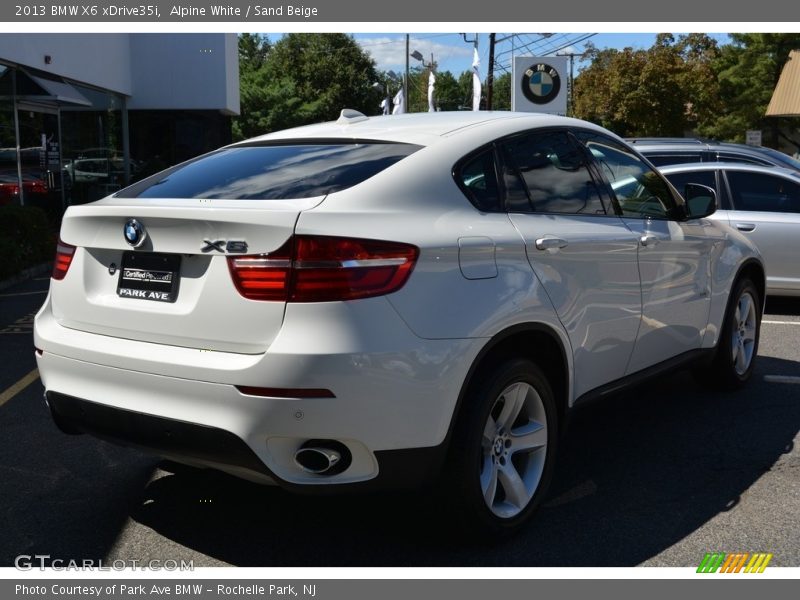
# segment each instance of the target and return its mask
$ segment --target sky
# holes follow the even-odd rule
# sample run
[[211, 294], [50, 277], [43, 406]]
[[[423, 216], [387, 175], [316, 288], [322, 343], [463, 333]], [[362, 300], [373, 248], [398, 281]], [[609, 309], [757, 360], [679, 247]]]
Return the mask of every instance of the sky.
[[[509, 33], [497, 33], [495, 56], [501, 72], [510, 67], [512, 55], [549, 56], [555, 52], [581, 54], [584, 50], [586, 42], [590, 41], [599, 48], [649, 48], [655, 40], [656, 33], [562, 33], [540, 33], [518, 34], [512, 38]], [[471, 69], [473, 57], [473, 43], [477, 34], [481, 72], [485, 72], [489, 52], [488, 33], [466, 33], [466, 39], [459, 33], [410, 33], [409, 52], [420, 51], [427, 64], [431, 59], [431, 53], [439, 71], [450, 70], [456, 77], [463, 71]], [[405, 35], [397, 33], [355, 33], [354, 38], [375, 60], [379, 70], [390, 70], [400, 73], [405, 69]], [[727, 34], [711, 33], [721, 43], [728, 42]], [[420, 66], [419, 62], [411, 57], [410, 67]], [[576, 57], [576, 68], [580, 69], [580, 61]]]

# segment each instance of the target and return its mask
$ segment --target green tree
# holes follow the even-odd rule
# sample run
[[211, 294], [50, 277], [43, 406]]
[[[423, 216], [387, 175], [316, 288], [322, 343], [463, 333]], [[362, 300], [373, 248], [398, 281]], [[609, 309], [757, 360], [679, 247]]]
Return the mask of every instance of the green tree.
[[499, 76], [495, 77], [493, 83], [493, 91], [492, 110], [511, 110], [511, 89], [512, 81], [510, 73], [504, 73]]
[[336, 119], [343, 108], [352, 108], [368, 114], [378, 114], [382, 91], [372, 86], [379, 81], [373, 60], [362, 50], [351, 36], [337, 33], [327, 34], [303, 34], [293, 33], [286, 35], [273, 45], [266, 42], [266, 49], [248, 38], [240, 42], [240, 62], [246, 57], [247, 68], [240, 70], [242, 115], [234, 124], [234, 136], [239, 139], [290, 127]]
[[791, 120], [764, 116], [783, 67], [792, 49], [800, 49], [800, 33], [755, 33], [750, 34], [730, 34], [732, 44], [723, 46], [713, 65], [719, 81], [720, 106], [716, 113], [702, 120], [698, 129], [701, 134], [726, 140], [743, 141], [747, 129], [760, 129], [769, 132], [765, 141], [768, 145], [777, 146], [781, 127], [792, 124]]
[[463, 102], [457, 80], [449, 70], [436, 74], [436, 80], [435, 99], [437, 107], [442, 111], [457, 111]]
[[268, 107], [267, 100], [264, 93], [265, 77], [265, 63], [271, 47], [268, 37], [257, 34], [244, 33], [240, 35], [238, 39], [240, 99], [240, 115], [232, 119], [232, 135], [234, 140], [239, 140], [265, 133], [261, 121]]
[[265, 62], [271, 46], [269, 39], [266, 35], [249, 33], [244, 33], [239, 35], [238, 42], [238, 51], [240, 71], [248, 71], [257, 70], [261, 68]]
[[[473, 87], [472, 72], [471, 70], [464, 70], [459, 76], [457, 81], [460, 95], [460, 110], [472, 110]], [[482, 88], [482, 95], [484, 92]]]
[[704, 34], [693, 34], [676, 39], [670, 34], [660, 34], [651, 48], [646, 50], [627, 48], [622, 50], [608, 49], [599, 50], [590, 46], [588, 50], [592, 63], [575, 77], [573, 98], [575, 116], [598, 123], [623, 136], [679, 136], [696, 126], [699, 120], [714, 110], [718, 96], [712, 66], [717, 54], [716, 42]]
[[417, 67], [411, 67], [409, 72], [408, 91], [406, 98], [406, 108], [407, 112], [427, 112], [428, 108], [427, 98], [427, 94], [429, 71], [427, 68]]

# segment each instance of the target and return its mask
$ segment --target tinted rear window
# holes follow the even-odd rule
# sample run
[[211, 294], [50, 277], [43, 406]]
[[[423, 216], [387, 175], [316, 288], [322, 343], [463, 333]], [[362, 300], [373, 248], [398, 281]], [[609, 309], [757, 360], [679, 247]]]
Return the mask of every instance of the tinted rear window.
[[701, 162], [701, 153], [666, 153], [648, 152], [646, 151], [642, 153], [653, 165], [657, 167], [675, 164], [684, 164], [697, 162]]
[[365, 143], [331, 143], [260, 146], [242, 146], [220, 150], [152, 176], [118, 193], [116, 197], [165, 198], [252, 199], [298, 199], [324, 195], [342, 190], [362, 182], [420, 149], [419, 145], [369, 142]]

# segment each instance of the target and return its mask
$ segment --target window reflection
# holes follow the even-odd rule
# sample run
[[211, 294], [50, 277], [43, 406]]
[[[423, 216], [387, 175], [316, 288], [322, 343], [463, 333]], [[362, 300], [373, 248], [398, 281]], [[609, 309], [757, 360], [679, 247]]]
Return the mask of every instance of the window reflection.
[[417, 150], [418, 146], [407, 144], [349, 144], [320, 144], [273, 146], [248, 146], [222, 150], [158, 174], [135, 185], [119, 194], [120, 197], [202, 198], [253, 199], [294, 199], [318, 196], [342, 190], [362, 182]]

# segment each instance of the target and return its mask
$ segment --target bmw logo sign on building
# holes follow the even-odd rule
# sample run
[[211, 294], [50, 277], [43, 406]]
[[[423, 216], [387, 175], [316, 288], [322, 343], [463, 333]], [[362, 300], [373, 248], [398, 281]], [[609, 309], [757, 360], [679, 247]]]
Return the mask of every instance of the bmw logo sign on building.
[[514, 86], [512, 96], [512, 110], [526, 112], [543, 112], [554, 114], [565, 115], [567, 107], [567, 87], [565, 79], [567, 71], [567, 57], [515, 57], [513, 71]]

